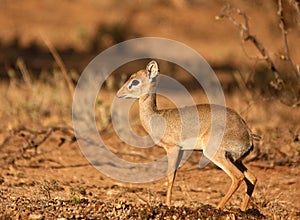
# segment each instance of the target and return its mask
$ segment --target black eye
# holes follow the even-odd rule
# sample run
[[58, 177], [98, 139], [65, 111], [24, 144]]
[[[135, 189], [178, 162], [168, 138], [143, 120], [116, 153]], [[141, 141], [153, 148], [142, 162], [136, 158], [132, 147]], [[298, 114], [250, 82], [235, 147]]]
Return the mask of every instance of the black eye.
[[132, 87], [132, 86], [136, 86], [140, 84], [140, 81], [138, 80], [132, 80], [130, 86], [129, 84], [129, 89], [133, 88]]
[[137, 80], [133, 80], [131, 84], [132, 86], [136, 86], [141, 82]]

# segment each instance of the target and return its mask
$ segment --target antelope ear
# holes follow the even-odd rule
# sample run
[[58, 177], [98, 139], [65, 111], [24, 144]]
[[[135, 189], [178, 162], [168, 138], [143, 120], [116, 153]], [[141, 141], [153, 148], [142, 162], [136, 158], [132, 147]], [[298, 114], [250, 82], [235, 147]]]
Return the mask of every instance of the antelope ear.
[[152, 60], [153, 61], [149, 62], [146, 68], [146, 74], [147, 78], [149, 78], [151, 80], [157, 76], [159, 72], [159, 70], [158, 65], [156, 61]]

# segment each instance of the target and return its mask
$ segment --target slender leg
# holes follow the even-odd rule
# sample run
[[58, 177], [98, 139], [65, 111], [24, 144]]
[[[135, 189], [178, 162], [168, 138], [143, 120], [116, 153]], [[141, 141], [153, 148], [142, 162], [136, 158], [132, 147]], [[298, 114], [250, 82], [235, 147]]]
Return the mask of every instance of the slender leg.
[[242, 182], [244, 178], [244, 176], [242, 172], [230, 161], [226, 159], [224, 159], [224, 163], [216, 163], [219, 167], [225, 171], [231, 178], [232, 179], [232, 183], [228, 191], [225, 196], [224, 196], [220, 202], [217, 207], [218, 209], [222, 209], [227, 201], [230, 199], [233, 194], [238, 188]]
[[245, 177], [244, 180], [247, 186], [246, 194], [244, 199], [241, 205], [241, 210], [244, 211], [246, 210], [248, 204], [254, 190], [255, 185], [257, 181], [256, 177], [250, 172], [248, 170], [241, 161], [236, 161], [235, 164], [243, 173]]
[[245, 172], [244, 170], [245, 179], [244, 179], [246, 183], [247, 187], [247, 189], [245, 197], [241, 205], [241, 210], [244, 211], [246, 210], [248, 204], [254, 190], [255, 185], [257, 181], [256, 177], [251, 173], [247, 170]]
[[176, 146], [171, 152], [168, 152], [168, 168], [167, 175], [168, 185], [166, 201], [167, 206], [170, 206], [171, 204], [172, 189], [174, 182], [176, 174], [176, 172], [182, 158], [183, 152], [180, 148]]

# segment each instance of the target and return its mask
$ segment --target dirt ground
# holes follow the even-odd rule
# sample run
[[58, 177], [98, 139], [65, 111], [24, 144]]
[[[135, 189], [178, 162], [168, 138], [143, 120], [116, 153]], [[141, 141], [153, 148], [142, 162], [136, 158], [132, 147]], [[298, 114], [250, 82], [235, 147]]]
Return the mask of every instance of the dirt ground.
[[[225, 20], [217, 21], [214, 16], [219, 15], [225, 2], [179, 1], [96, 1], [90, 0], [36, 1], [32, 0], [16, 2], [0, 0], [0, 120], [0, 219], [300, 219], [300, 114], [299, 107], [290, 107], [269, 96], [264, 88], [254, 87], [247, 89], [245, 85], [239, 81], [239, 73], [246, 79], [259, 64], [246, 56], [241, 46], [238, 30]], [[106, 48], [124, 40], [144, 36], [153, 36], [169, 38], [182, 42], [195, 49], [205, 58], [215, 71], [224, 89], [227, 105], [239, 112], [254, 132], [262, 136], [262, 140], [255, 143], [255, 149], [245, 160], [245, 164], [256, 176], [258, 181], [247, 211], [243, 212], [239, 209], [245, 190], [245, 184], [237, 191], [226, 205], [224, 210], [214, 209], [231, 184], [230, 178], [221, 170], [211, 163], [201, 170], [198, 165], [202, 152], [194, 152], [188, 160], [178, 171], [173, 191], [173, 206], [167, 207], [164, 202], [167, 188], [165, 179], [143, 184], [125, 183], [110, 178], [94, 168], [84, 156], [74, 136], [72, 125], [72, 100], [60, 69], [43, 42], [47, 39], [58, 50], [69, 73], [75, 83], [84, 68], [92, 58]], [[122, 142], [113, 129], [110, 119], [110, 108], [123, 75], [142, 68], [141, 61], [129, 67], [117, 70], [99, 93], [95, 110], [97, 124], [102, 138], [111, 151], [124, 160], [139, 163], [155, 160], [166, 155], [162, 148], [155, 147], [148, 149], [137, 149], [129, 146]], [[255, 34], [271, 52], [273, 58], [278, 51], [282, 51], [281, 36], [276, 18], [276, 4], [271, 3], [231, 1], [233, 6], [243, 8], [248, 15]], [[193, 84], [187, 73], [181, 70], [177, 70], [170, 74], [168, 65], [162, 65], [161, 73], [166, 74], [184, 83], [197, 103], [204, 103], [202, 90]], [[292, 58], [297, 61], [300, 56], [300, 50], [295, 49], [299, 43], [299, 33], [291, 26], [289, 32]], [[144, 133], [137, 116], [138, 107], [135, 103], [131, 112], [132, 126], [135, 131]], [[157, 101], [160, 108], [167, 108], [171, 103], [159, 96]], [[247, 46], [246, 50], [252, 55], [258, 53], [255, 49]], [[262, 79], [257, 73], [254, 80]]]

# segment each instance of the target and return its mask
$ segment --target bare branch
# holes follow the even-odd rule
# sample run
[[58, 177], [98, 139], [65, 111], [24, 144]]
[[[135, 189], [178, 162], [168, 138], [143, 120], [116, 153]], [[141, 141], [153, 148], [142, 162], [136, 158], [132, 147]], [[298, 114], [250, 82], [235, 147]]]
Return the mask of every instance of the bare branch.
[[289, 60], [290, 58], [289, 53], [289, 49], [287, 41], [287, 30], [286, 30], [284, 18], [282, 6], [282, 0], [278, 0], [278, 11], [277, 13], [279, 17], [280, 21], [279, 27], [280, 27], [282, 33], [282, 37], [285, 53], [282, 57], [282, 59]]
[[278, 0], [278, 9], [277, 13], [280, 21], [279, 26], [281, 30], [283, 43], [284, 51], [284, 55], [282, 55], [279, 57], [283, 60], [288, 61], [292, 68], [294, 73], [298, 79], [300, 78], [300, 74], [296, 66], [293, 62], [290, 56], [289, 45], [288, 46], [287, 33], [288, 33], [286, 27], [286, 26], [284, 18], [284, 14], [282, 6], [282, 0]]
[[298, 28], [300, 28], [300, 1], [298, 0], [294, 0], [293, 3], [293, 5], [297, 14], [297, 20]]
[[[221, 15], [216, 17], [216, 19], [226, 18], [235, 26], [239, 29], [240, 33], [240, 37], [242, 44], [242, 49], [248, 58], [257, 60], [262, 59], [267, 63], [268, 67], [272, 73], [275, 78], [269, 82], [270, 89], [272, 94], [278, 97], [280, 101], [287, 105], [292, 106], [299, 101], [300, 97], [299, 89], [300, 69], [299, 65], [295, 65], [292, 60], [290, 54], [288, 42], [288, 34], [286, 28], [284, 17], [284, 14], [282, 6], [283, 0], [278, 0], [278, 11], [277, 11], [279, 18], [280, 30], [281, 30], [284, 49], [284, 54], [280, 55], [281, 60], [287, 61], [291, 68], [290, 72], [285, 75], [286, 79], [291, 81], [284, 81], [281, 77], [280, 71], [275, 65], [267, 50], [262, 43], [256, 36], [251, 33], [249, 25], [249, 21], [248, 17], [244, 12], [239, 9], [233, 9], [228, 3], [223, 9]], [[258, 51], [262, 58], [258, 56], [255, 58], [249, 56], [244, 47], [245, 42], [250, 41], [255, 47]], [[241, 18], [241, 21], [237, 20], [236, 17]]]
[[[224, 18], [224, 17], [228, 19], [234, 26], [238, 27], [240, 31], [240, 35], [242, 43], [248, 41], [252, 42], [262, 56], [263, 58], [267, 63], [274, 76], [275, 80], [271, 86], [276, 85], [276, 89], [280, 89], [283, 85], [282, 83], [283, 83], [282, 79], [280, 79], [279, 74], [279, 72], [275, 66], [274, 62], [273, 62], [264, 46], [263, 45], [253, 34], [251, 34], [249, 27], [249, 20], [247, 16], [244, 12], [239, 9], [237, 9], [233, 10], [229, 4], [223, 9], [221, 16], [217, 16], [217, 19]], [[234, 11], [240, 16], [244, 19], [244, 23], [239, 23], [232, 15]]]

